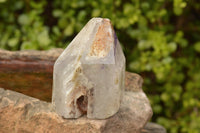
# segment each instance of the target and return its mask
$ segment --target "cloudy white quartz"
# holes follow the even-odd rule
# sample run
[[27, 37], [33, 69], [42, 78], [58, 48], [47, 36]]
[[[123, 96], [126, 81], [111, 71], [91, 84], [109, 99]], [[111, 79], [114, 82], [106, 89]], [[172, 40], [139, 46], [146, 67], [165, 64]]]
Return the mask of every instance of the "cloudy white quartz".
[[54, 67], [53, 78], [53, 91], [52, 102], [55, 107], [57, 113], [62, 116], [66, 118], [77, 118], [85, 114], [88, 118], [97, 119], [104, 119], [109, 117], [115, 114], [119, 109], [121, 101], [124, 88], [125, 72], [125, 58], [119, 42], [114, 31], [109, 19], [97, 18], [92, 18], [73, 40], [69, 45], [59, 57], [55, 63]]

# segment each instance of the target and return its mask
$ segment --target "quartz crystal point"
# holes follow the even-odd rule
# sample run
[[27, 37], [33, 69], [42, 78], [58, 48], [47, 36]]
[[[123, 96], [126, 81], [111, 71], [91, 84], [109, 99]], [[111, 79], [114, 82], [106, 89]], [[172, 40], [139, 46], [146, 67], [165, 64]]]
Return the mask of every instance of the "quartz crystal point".
[[92, 18], [86, 25], [67, 47], [59, 57], [55, 63], [54, 67], [53, 82], [53, 93], [52, 102], [55, 107], [57, 113], [65, 118], [77, 118], [85, 114], [86, 114], [88, 118], [97, 119], [104, 119], [109, 117], [115, 114], [119, 109], [123, 91], [124, 87], [125, 73], [125, 58], [122, 49], [111, 24], [110, 19], [96, 18]]

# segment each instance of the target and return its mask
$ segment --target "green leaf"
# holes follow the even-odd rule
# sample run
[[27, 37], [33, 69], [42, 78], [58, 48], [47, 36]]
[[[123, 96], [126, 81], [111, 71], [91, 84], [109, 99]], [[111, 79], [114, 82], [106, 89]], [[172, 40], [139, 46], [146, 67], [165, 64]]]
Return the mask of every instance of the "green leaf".
[[62, 16], [60, 20], [59, 18], [58, 24], [61, 29], [64, 29], [68, 24], [67, 20], [65, 19], [67, 18], [62, 18]]
[[6, 0], [0, 0], [0, 3], [2, 3], [6, 2]]
[[17, 47], [17, 44], [19, 40], [18, 38], [11, 38], [10, 40], [9, 38], [8, 45], [13, 48]]
[[72, 23], [71, 25], [69, 25], [65, 28], [64, 33], [66, 36], [69, 36], [73, 34], [74, 28]]
[[19, 16], [18, 19], [18, 23], [22, 25], [26, 25], [30, 23], [30, 19], [29, 18], [26, 14], [23, 14]]
[[53, 11], [53, 16], [56, 17], [61, 17], [63, 14], [62, 10], [58, 9], [54, 10]]
[[37, 40], [42, 47], [45, 47], [50, 44], [51, 41], [49, 37], [48, 32], [49, 31], [45, 30], [39, 34], [37, 38]]
[[177, 48], [177, 44], [173, 42], [169, 43], [168, 45], [170, 52], [174, 52]]
[[198, 42], [194, 44], [194, 47], [195, 51], [199, 52], [200, 54], [200, 42]]
[[99, 9], [94, 9], [92, 12], [92, 17], [96, 17], [100, 16], [101, 12], [101, 10]]
[[154, 105], [153, 108], [153, 112], [157, 114], [160, 113], [161, 113], [162, 109], [163, 108], [159, 105]]
[[185, 8], [187, 5], [187, 3], [182, 0], [173, 0], [174, 9], [173, 7], [174, 11], [174, 13], [179, 16], [180, 15], [182, 14], [183, 8]]
[[168, 94], [166, 93], [162, 93], [161, 98], [164, 102], [170, 101], [169, 100], [170, 98]]
[[21, 46], [21, 50], [35, 49], [39, 48], [37, 46], [37, 45], [27, 41], [25, 42], [23, 42]]

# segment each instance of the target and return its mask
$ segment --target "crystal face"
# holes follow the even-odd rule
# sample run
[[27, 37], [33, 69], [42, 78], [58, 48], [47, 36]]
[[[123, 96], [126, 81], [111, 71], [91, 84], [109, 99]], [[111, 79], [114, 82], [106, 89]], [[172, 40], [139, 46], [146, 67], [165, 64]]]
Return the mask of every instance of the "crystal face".
[[55, 107], [57, 113], [65, 118], [77, 118], [85, 114], [86, 114], [88, 118], [97, 119], [104, 119], [109, 117], [115, 114], [119, 109], [123, 91], [124, 90], [125, 70], [125, 58], [119, 42], [114, 31], [109, 19], [97, 18], [92, 18], [72, 41], [59, 57], [55, 63], [54, 67], [53, 78], [53, 91], [52, 102]]

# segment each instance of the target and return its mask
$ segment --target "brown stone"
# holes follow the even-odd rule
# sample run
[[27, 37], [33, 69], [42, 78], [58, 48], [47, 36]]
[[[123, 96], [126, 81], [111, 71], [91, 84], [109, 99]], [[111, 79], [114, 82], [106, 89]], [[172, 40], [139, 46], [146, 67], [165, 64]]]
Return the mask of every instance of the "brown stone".
[[150, 122], [146, 124], [144, 128], [143, 130], [142, 128], [142, 133], [167, 133], [166, 129], [160, 125], [159, 125], [155, 123]]
[[108, 119], [102, 120], [94, 120], [88, 119], [84, 116], [78, 119], [64, 119], [56, 114], [53, 109], [51, 104], [19, 93], [7, 90], [0, 89], [0, 132], [5, 133], [20, 132], [27, 132], [25, 133], [34, 132], [41, 133], [45, 132], [58, 133], [56, 132], [77, 133], [79, 132], [84, 133], [139, 133], [145, 125], [152, 115], [152, 111], [148, 100], [146, 96], [142, 91], [134, 92], [125, 92], [123, 100], [119, 112], [112, 117]]
[[[0, 48], [0, 87], [7, 89], [13, 90], [21, 93], [47, 101], [51, 102], [52, 90], [52, 84], [53, 76], [52, 78], [53, 72], [53, 66], [55, 61], [58, 57], [63, 51], [63, 49], [54, 49], [47, 51], [25, 50], [27, 51], [13, 51], [1, 50]], [[134, 73], [126, 72], [125, 89], [128, 91], [137, 91], [142, 89], [142, 84], [143, 80], [140, 75]], [[11, 83], [13, 84], [7, 84], [9, 83], [7, 82]], [[40, 93], [40, 95], [36, 94]]]
[[126, 85], [125, 90], [128, 91], [141, 91], [142, 89], [143, 80], [141, 76], [135, 73], [127, 72], [126, 73], [125, 87]]
[[19, 60], [26, 61], [43, 60], [48, 60], [55, 61], [59, 55], [63, 52], [63, 49], [57, 48], [56, 49], [52, 49], [47, 51], [29, 50], [19, 51], [11, 51], [0, 49], [0, 55], [1, 53], [0, 60]]

